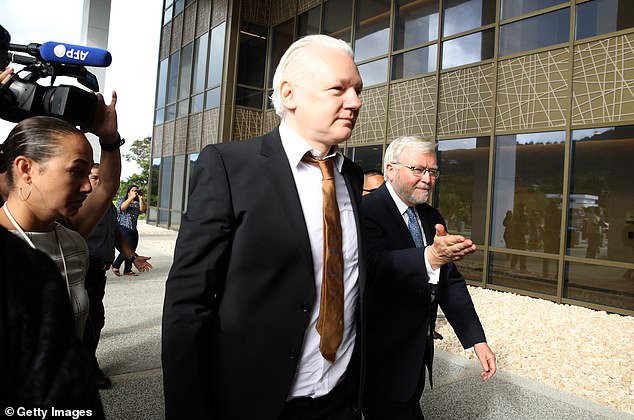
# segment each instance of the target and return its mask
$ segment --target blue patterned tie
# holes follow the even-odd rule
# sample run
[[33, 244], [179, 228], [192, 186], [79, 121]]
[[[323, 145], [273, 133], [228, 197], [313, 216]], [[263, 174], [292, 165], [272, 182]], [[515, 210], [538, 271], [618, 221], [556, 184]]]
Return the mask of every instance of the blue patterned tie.
[[424, 246], [424, 243], [421, 229], [416, 217], [414, 208], [408, 207], [406, 213], [408, 217], [408, 228], [417, 248], [420, 248]]

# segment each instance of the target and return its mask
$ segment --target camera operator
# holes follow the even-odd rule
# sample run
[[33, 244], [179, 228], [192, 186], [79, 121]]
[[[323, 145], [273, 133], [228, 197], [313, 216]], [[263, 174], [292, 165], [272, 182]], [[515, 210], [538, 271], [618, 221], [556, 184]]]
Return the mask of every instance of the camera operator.
[[[140, 213], [146, 212], [146, 207], [143, 196], [143, 192], [139, 190], [137, 185], [130, 185], [127, 189], [125, 198], [118, 198], [116, 205], [118, 217], [119, 228], [122, 234], [127, 240], [134, 251], [136, 251], [139, 239], [137, 227], [137, 221]], [[138, 275], [132, 269], [133, 260], [129, 259], [121, 252], [112, 265], [112, 270], [115, 275], [121, 275], [120, 270], [121, 263], [125, 262], [123, 275], [134, 276]]]

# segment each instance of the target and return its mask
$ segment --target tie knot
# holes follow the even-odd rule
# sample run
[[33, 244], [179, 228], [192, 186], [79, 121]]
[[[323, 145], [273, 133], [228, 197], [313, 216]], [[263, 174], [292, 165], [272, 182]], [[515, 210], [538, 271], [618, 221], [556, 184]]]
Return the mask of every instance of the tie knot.
[[323, 179], [334, 179], [334, 156], [329, 157], [323, 160], [317, 159], [308, 151], [301, 160], [312, 165], [318, 166], [321, 171]]

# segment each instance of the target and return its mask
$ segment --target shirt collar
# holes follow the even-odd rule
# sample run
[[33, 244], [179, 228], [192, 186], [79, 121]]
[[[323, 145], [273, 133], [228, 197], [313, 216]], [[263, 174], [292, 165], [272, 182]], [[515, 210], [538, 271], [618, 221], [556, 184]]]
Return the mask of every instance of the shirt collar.
[[[298, 166], [306, 152], [311, 152], [312, 155], [317, 158], [320, 154], [311, 148], [309, 144], [286, 123], [283, 118], [280, 124], [279, 131], [283, 147], [289, 160], [290, 165], [295, 168]], [[334, 155], [334, 165], [340, 173], [341, 172], [344, 160], [344, 158], [338, 145], [336, 145], [331, 147], [329, 157]]]
[[409, 206], [405, 203], [402, 200], [397, 194], [389, 181], [386, 181], [386, 186], [401, 215], [405, 214]]

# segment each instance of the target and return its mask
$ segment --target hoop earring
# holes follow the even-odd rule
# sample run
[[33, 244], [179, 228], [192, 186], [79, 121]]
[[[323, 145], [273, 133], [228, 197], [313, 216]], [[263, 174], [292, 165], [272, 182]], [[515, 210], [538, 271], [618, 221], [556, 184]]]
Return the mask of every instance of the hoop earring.
[[29, 192], [26, 198], [23, 198], [22, 189], [22, 187], [20, 187], [18, 192], [20, 200], [24, 202], [27, 201], [30, 196], [32, 192], [32, 186], [29, 182]]

